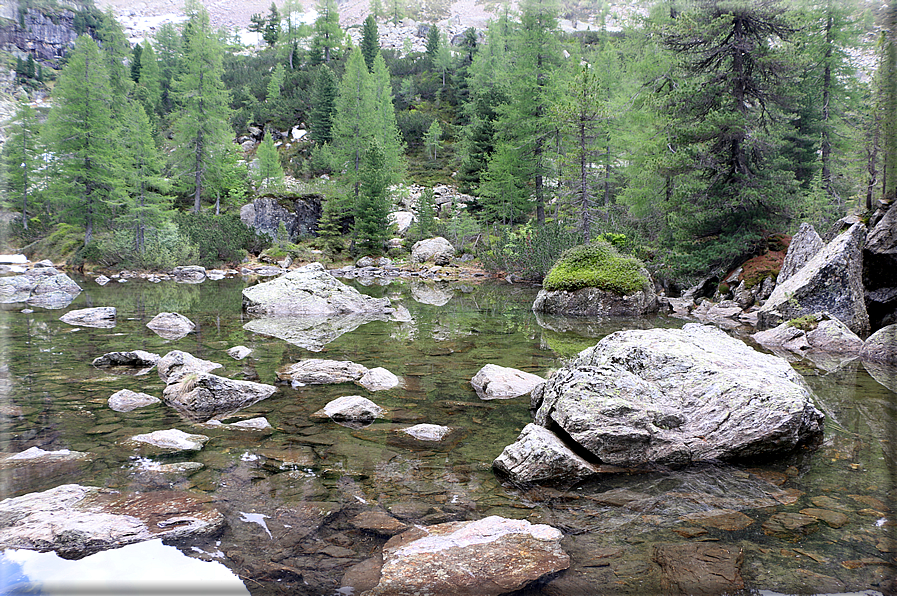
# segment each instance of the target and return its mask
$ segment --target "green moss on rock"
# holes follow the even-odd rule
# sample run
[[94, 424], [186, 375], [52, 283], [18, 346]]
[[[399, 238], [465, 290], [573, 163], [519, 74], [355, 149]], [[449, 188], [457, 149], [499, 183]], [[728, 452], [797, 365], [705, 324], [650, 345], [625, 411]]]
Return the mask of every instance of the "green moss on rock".
[[543, 289], [551, 291], [574, 291], [585, 288], [595, 288], [622, 295], [629, 295], [643, 289], [649, 282], [644, 272], [644, 265], [636, 258], [623, 256], [612, 246], [604, 241], [575, 247], [564, 252], [543, 281]]
[[820, 317], [814, 314], [809, 314], [804, 316], [789, 320], [787, 326], [796, 328], [806, 332], [816, 329], [820, 321]]

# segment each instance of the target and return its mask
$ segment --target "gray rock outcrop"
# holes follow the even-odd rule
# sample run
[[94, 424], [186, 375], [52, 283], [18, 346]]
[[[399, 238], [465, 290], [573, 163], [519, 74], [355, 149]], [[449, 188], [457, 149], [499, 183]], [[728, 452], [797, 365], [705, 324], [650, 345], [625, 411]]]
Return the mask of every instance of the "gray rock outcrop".
[[448, 265], [455, 254], [455, 250], [449, 241], [442, 237], [437, 237], [418, 241], [412, 246], [411, 261], [415, 263], [423, 263], [431, 261], [438, 265]]
[[559, 545], [563, 534], [551, 526], [492, 516], [480, 520], [453, 522], [424, 527], [419, 526], [391, 538], [383, 548], [383, 562], [379, 584], [365, 594], [369, 596], [393, 595], [462, 596], [495, 596], [519, 590], [544, 576], [567, 568], [571, 560]]
[[797, 233], [793, 236], [780, 271], [776, 279], [776, 285], [781, 284], [796, 273], [813, 257], [824, 247], [823, 241], [812, 225], [808, 223], [802, 223]]
[[302, 236], [313, 236], [317, 230], [317, 224], [322, 212], [322, 196], [313, 194], [289, 198], [261, 197], [248, 204], [242, 206], [240, 210], [241, 221], [258, 232], [276, 238], [279, 227], [282, 222], [291, 242]]
[[866, 309], [862, 276], [862, 251], [866, 234], [865, 226], [861, 223], [856, 223], [836, 237], [806, 263], [799, 271], [776, 287], [768, 299], [758, 311], [760, 329], [768, 329], [788, 320], [819, 312], [827, 312], [845, 324], [856, 334], [861, 335], [869, 331], [869, 321]]
[[118, 412], [128, 412], [138, 408], [149, 406], [161, 402], [159, 398], [143, 393], [139, 393], [127, 389], [123, 389], [113, 394], [108, 400], [108, 404], [111, 409]]
[[124, 367], [136, 369], [138, 375], [147, 373], [157, 364], [161, 357], [157, 354], [139, 350], [124, 352], [110, 352], [96, 358], [92, 361], [92, 365], [99, 368], [114, 367]]
[[69, 311], [63, 315], [60, 320], [71, 325], [99, 328], [113, 328], [116, 324], [116, 307], [96, 307]]
[[176, 382], [182, 377], [189, 373], [207, 373], [219, 368], [223, 367], [221, 364], [198, 358], [186, 352], [178, 350], [169, 352], [162, 358], [157, 360], [158, 373], [161, 380], [168, 384]]
[[495, 399], [508, 399], [518, 397], [529, 393], [545, 380], [536, 375], [515, 369], [491, 364], [485, 364], [472, 379], [471, 383], [480, 399], [488, 400]]
[[893, 366], [897, 366], [897, 324], [893, 324], [885, 327], [877, 331], [866, 340], [861, 352], [861, 358], [864, 360]]
[[195, 324], [186, 317], [177, 313], [161, 312], [154, 317], [146, 326], [157, 334], [165, 339], [176, 340], [183, 338], [195, 329]]
[[863, 348], [864, 342], [842, 322], [826, 313], [815, 313], [804, 317], [800, 323], [790, 321], [783, 323], [772, 329], [758, 332], [751, 336], [755, 341], [764, 346], [772, 348], [782, 348], [798, 353], [813, 350], [826, 353], [837, 354], [850, 354], [857, 355]]
[[63, 558], [78, 559], [97, 552], [151, 539], [174, 539], [213, 534], [224, 525], [225, 520], [222, 514], [203, 500], [184, 492], [166, 491], [155, 491], [144, 493], [121, 492], [109, 489], [68, 484], [48, 490], [0, 501], [0, 516], [4, 521], [0, 530], [0, 548], [19, 548], [43, 552], [54, 551]]
[[166, 404], [174, 408], [189, 420], [199, 422], [205, 422], [217, 416], [229, 415], [243, 408], [268, 398], [277, 390], [275, 386], [249, 381], [234, 380], [207, 373], [188, 373], [178, 377], [178, 381], [167, 385], [163, 392], [163, 398]]
[[207, 276], [206, 268], [196, 265], [190, 265], [186, 266], [179, 266], [168, 272], [177, 283], [189, 283], [194, 284], [203, 282]]
[[678, 464], [715, 459], [732, 460], [783, 454], [820, 435], [824, 416], [811, 402], [812, 395], [801, 378], [785, 360], [756, 351], [714, 327], [689, 324], [680, 329], [631, 330], [613, 333], [582, 353], [532, 393], [535, 423], [547, 427], [558, 425], [580, 450], [590, 453], [594, 463], [630, 466], [649, 463]]
[[539, 291], [532, 308], [534, 312], [570, 316], [593, 317], [624, 317], [641, 316], [657, 312], [660, 306], [652, 284], [647, 284], [643, 289], [628, 295], [621, 295], [597, 288], [584, 288], [570, 292], [562, 290], [551, 291], [543, 289]]
[[866, 304], [872, 330], [876, 330], [884, 326], [897, 323], [897, 200], [889, 203], [880, 202], [879, 207], [870, 219], [870, 229], [863, 252], [863, 279], [866, 292]]
[[[75, 12], [67, 9], [54, 10], [51, 14], [46, 14], [42, 9], [26, 7], [22, 2], [20, 15], [12, 16], [0, 26], [0, 47], [14, 46], [18, 51], [31, 53], [38, 61], [57, 69], [62, 67], [62, 59], [73, 46], [79, 34], [75, 24]], [[11, 3], [14, 8], [17, 3]]]

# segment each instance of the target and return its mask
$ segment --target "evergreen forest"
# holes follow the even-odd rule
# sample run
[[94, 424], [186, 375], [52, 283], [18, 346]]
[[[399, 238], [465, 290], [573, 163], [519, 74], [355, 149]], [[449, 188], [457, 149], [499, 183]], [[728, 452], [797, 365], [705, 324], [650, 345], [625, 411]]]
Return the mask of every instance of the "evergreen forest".
[[[518, 9], [500, 8], [487, 28], [450, 36], [434, 23], [426, 27], [425, 52], [380, 48], [378, 28], [399, 15], [378, 1], [354, 38], [341, 27], [337, 0], [319, 0], [312, 6], [289, 0], [251, 18], [258, 45], [244, 46], [236, 32], [214, 27], [198, 0], [187, 0], [183, 24], [163, 24], [151, 37], [132, 47], [114, 16], [85, 4], [81, 34], [58, 69], [22, 57], [9, 66], [23, 90], [47, 90], [49, 108], [22, 101], [7, 128], [2, 153], [4, 210], [13, 214], [2, 237], [6, 250], [24, 250], [67, 261], [71, 265], [163, 270], [181, 264], [234, 265], [251, 255], [337, 262], [380, 253], [400, 258], [416, 240], [440, 234], [487, 268], [539, 282], [563, 250], [602, 239], [645, 262], [657, 280], [684, 283], [710, 273], [722, 273], [768, 250], [772, 242], [807, 221], [824, 231], [845, 214], [863, 214], [897, 195], [897, 4], [841, 0], [657, 0], [620, 28], [565, 32], [559, 24], [570, 9], [550, 0], [522, 0]], [[314, 200], [322, 206], [315, 234], [260, 236], [240, 221], [240, 207], [259, 197]], [[388, 215], [414, 184], [425, 189], [415, 201], [416, 220], [398, 248]], [[431, 187], [448, 183], [470, 198], [447, 211], [434, 203]]]

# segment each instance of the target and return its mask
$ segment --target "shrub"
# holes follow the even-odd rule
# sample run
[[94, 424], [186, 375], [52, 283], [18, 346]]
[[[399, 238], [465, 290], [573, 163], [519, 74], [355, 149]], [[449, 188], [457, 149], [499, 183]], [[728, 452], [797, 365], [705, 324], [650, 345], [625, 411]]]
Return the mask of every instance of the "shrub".
[[542, 281], [558, 258], [564, 251], [581, 243], [583, 239], [581, 232], [566, 228], [555, 221], [541, 226], [525, 225], [515, 232], [507, 227], [495, 227], [486, 247], [477, 254], [482, 266], [489, 271], [513, 273], [527, 280]]
[[573, 291], [584, 288], [593, 287], [623, 295], [634, 293], [644, 288], [649, 282], [643, 272], [644, 266], [637, 258], [621, 256], [610, 243], [600, 241], [592, 244], [577, 246], [565, 251], [546, 277], [543, 283], [544, 289], [554, 291], [560, 290]]
[[257, 235], [254, 230], [244, 224], [237, 216], [228, 214], [215, 216], [208, 214], [181, 213], [176, 216], [176, 222], [181, 232], [199, 249], [198, 264], [207, 267], [213, 267], [224, 263], [241, 261], [246, 255], [246, 251], [256, 253], [261, 252], [270, 242], [269, 238]]

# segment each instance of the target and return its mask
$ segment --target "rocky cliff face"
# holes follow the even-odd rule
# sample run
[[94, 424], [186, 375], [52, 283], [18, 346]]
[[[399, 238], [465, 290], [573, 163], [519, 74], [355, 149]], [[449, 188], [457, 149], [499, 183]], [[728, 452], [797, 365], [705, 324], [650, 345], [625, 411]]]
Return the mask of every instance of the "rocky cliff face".
[[76, 15], [79, 10], [78, 5], [66, 5], [52, 11], [43, 11], [35, 9], [24, 9], [14, 0], [0, 5], [0, 48], [16, 54], [31, 53], [37, 61], [57, 69], [60, 65], [60, 60], [74, 43], [78, 35], [75, 24]]

